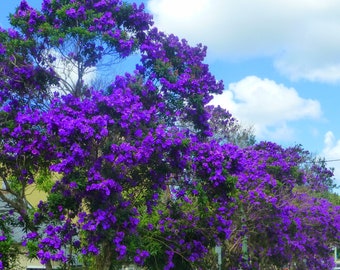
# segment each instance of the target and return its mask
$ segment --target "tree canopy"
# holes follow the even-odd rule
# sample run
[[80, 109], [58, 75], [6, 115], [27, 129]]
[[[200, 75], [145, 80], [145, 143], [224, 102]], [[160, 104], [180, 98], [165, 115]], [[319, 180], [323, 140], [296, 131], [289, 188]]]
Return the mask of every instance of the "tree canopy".
[[[300, 147], [284, 148], [272, 142], [256, 142], [251, 130], [243, 129], [227, 111], [208, 105], [214, 96], [223, 92], [223, 83], [213, 76], [204, 60], [207, 48], [200, 44], [194, 47], [174, 35], [162, 33], [153, 26], [152, 17], [144, 11], [144, 7], [115, 0], [43, 0], [40, 11], [31, 7], [23, 0], [10, 18], [12, 28], [0, 30], [0, 130], [2, 137], [0, 144], [0, 177], [3, 184], [0, 197], [19, 217], [15, 223], [26, 233], [21, 243], [50, 270], [52, 261], [59, 262], [67, 267], [80, 258], [83, 264], [94, 269], [114, 269], [131, 262], [153, 269], [214, 269], [216, 265], [211, 253], [216, 244], [223, 247], [223, 264], [226, 269], [259, 269], [289, 266], [293, 269], [332, 269], [334, 263], [331, 251], [339, 242], [339, 207], [318, 193], [332, 191], [332, 172], [322, 163], [314, 161], [313, 166], [306, 165], [308, 153]], [[140, 57], [134, 72], [112, 76], [110, 83], [98, 89], [88, 75], [100, 77], [104, 68], [106, 77], [110, 72], [110, 66], [134, 54]], [[31, 185], [46, 192], [48, 196], [37, 205], [31, 205], [27, 199], [27, 189]], [[8, 220], [5, 234], [12, 224]]]

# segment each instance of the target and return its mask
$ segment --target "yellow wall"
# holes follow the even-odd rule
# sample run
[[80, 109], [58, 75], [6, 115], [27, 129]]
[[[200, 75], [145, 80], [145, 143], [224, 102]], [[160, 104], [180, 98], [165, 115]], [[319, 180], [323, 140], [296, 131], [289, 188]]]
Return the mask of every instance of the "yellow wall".
[[26, 188], [26, 193], [27, 199], [32, 206], [36, 207], [41, 200], [46, 200], [47, 196], [47, 195], [45, 192], [41, 191], [38, 190], [34, 184], [30, 185]]

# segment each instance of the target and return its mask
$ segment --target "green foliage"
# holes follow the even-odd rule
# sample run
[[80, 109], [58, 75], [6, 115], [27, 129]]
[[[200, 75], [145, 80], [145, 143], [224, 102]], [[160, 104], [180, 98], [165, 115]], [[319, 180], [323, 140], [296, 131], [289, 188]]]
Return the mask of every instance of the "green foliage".
[[328, 192], [330, 193], [326, 193], [325, 196], [333, 205], [336, 205], [340, 206], [340, 195], [338, 193]]
[[52, 173], [46, 168], [41, 168], [41, 169], [37, 174], [35, 178], [35, 181], [37, 185], [37, 189], [44, 192], [50, 192], [51, 189], [55, 183], [55, 181], [53, 181]]
[[38, 240], [35, 240], [31, 239], [27, 241], [27, 243], [26, 247], [28, 251], [28, 254], [29, 258], [34, 259], [38, 258], [37, 257], [37, 255], [36, 255], [39, 249], [38, 244]]
[[10, 239], [8, 239], [8, 240], [0, 242], [0, 252], [2, 255], [1, 259], [5, 269], [14, 269], [13, 266], [14, 268], [17, 264], [18, 248], [17, 243]]
[[15, 242], [11, 233], [12, 229], [10, 226], [10, 224], [8, 220], [0, 219], [0, 228], [2, 235], [1, 234], [0, 244], [0, 248], [1, 260], [5, 269], [14, 269], [14, 268], [17, 264], [18, 257], [19, 253], [19, 247], [18, 243]]

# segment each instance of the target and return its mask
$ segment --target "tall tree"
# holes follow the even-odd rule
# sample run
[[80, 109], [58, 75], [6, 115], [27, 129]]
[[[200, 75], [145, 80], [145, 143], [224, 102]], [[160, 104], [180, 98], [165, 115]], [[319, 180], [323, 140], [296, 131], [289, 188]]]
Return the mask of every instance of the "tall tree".
[[[79, 248], [79, 232], [83, 233], [81, 249], [84, 254], [101, 252], [107, 255], [102, 263], [103, 270], [110, 267], [114, 258], [121, 258], [127, 255], [123, 237], [135, 233], [139, 214], [135, 201], [146, 201], [150, 212], [157, 200], [157, 193], [170, 186], [170, 182], [182, 175], [185, 168], [200, 177], [195, 168], [190, 168], [195, 149], [209, 132], [204, 105], [210, 101], [212, 93], [221, 92], [223, 86], [209, 73], [208, 66], [202, 63], [207, 49], [201, 46], [192, 47], [172, 35], [168, 36], [153, 29], [148, 31], [151, 24], [150, 16], [143, 12], [143, 7], [114, 1], [44, 1], [40, 12], [22, 1], [15, 14], [11, 15], [11, 22], [15, 29], [3, 30], [1, 40], [3, 70], [2, 75], [3, 134], [2, 159], [4, 165], [3, 181], [8, 184], [5, 189], [16, 197], [13, 201], [3, 196], [5, 201], [16, 209], [26, 222], [25, 226], [29, 231], [27, 243], [40, 237], [38, 257], [45, 263], [55, 260], [65, 261], [69, 259], [62, 246]], [[135, 74], [116, 77], [106, 91], [90, 89], [84, 83], [84, 74], [107, 56], [124, 58], [138, 48], [142, 58]], [[46, 170], [59, 174], [61, 179], [54, 185], [48, 202], [39, 205], [40, 211], [31, 220], [25, 194], [26, 186], [36, 181]], [[76, 77], [72, 84], [63, 78], [58, 70], [57, 57], [76, 69]], [[178, 121], [191, 123], [198, 136], [171, 127]], [[45, 213], [50, 223], [43, 227], [43, 237], [37, 233]], [[131, 198], [137, 190], [146, 190], [140, 199]], [[61, 98], [52, 94], [53, 90], [70, 94]], [[184, 189], [189, 183], [181, 183]], [[142, 255], [136, 249], [137, 258]], [[78, 224], [73, 218], [78, 215]], [[169, 255], [174, 247], [169, 246]], [[177, 160], [179, 156], [183, 156], [182, 161]], [[56, 237], [64, 234], [62, 240]], [[197, 252], [205, 252], [203, 247]], [[52, 221], [57, 214], [57, 220]]]

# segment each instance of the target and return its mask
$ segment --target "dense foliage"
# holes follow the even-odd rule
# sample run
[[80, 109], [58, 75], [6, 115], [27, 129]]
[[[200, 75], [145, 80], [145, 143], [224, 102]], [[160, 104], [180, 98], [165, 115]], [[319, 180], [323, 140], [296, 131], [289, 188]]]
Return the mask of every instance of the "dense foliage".
[[[333, 264], [331, 248], [339, 242], [339, 207], [320, 197], [312, 196], [316, 190], [329, 190], [331, 173], [325, 166], [305, 167], [305, 152], [300, 148], [283, 148], [271, 142], [255, 143], [254, 137], [246, 130], [242, 130], [228, 112], [208, 105], [214, 95], [222, 93], [223, 83], [215, 79], [204, 62], [206, 48], [201, 45], [194, 47], [172, 35], [167, 35], [152, 27], [151, 16], [145, 13], [143, 5], [129, 4], [116, 0], [44, 0], [41, 10], [35, 10], [23, 0], [10, 18], [13, 28], [0, 30], [0, 129], [2, 136], [0, 147], [0, 175], [3, 186], [0, 196], [20, 217], [20, 224], [26, 233], [21, 243], [49, 269], [53, 260], [69, 266], [79, 257], [84, 264], [95, 269], [114, 269], [125, 263], [145, 265], [152, 269], [169, 269], [214, 268], [217, 264], [209, 257], [214, 246], [221, 245], [224, 251], [224, 266], [228, 269], [253, 269], [289, 266], [293, 269], [331, 269]], [[103, 89], [95, 89], [87, 78], [92, 72], [100, 76], [101, 69], [135, 53], [141, 57], [134, 72], [112, 77], [112, 82]], [[32, 207], [27, 200], [27, 187], [33, 185], [48, 192], [48, 199]]]

